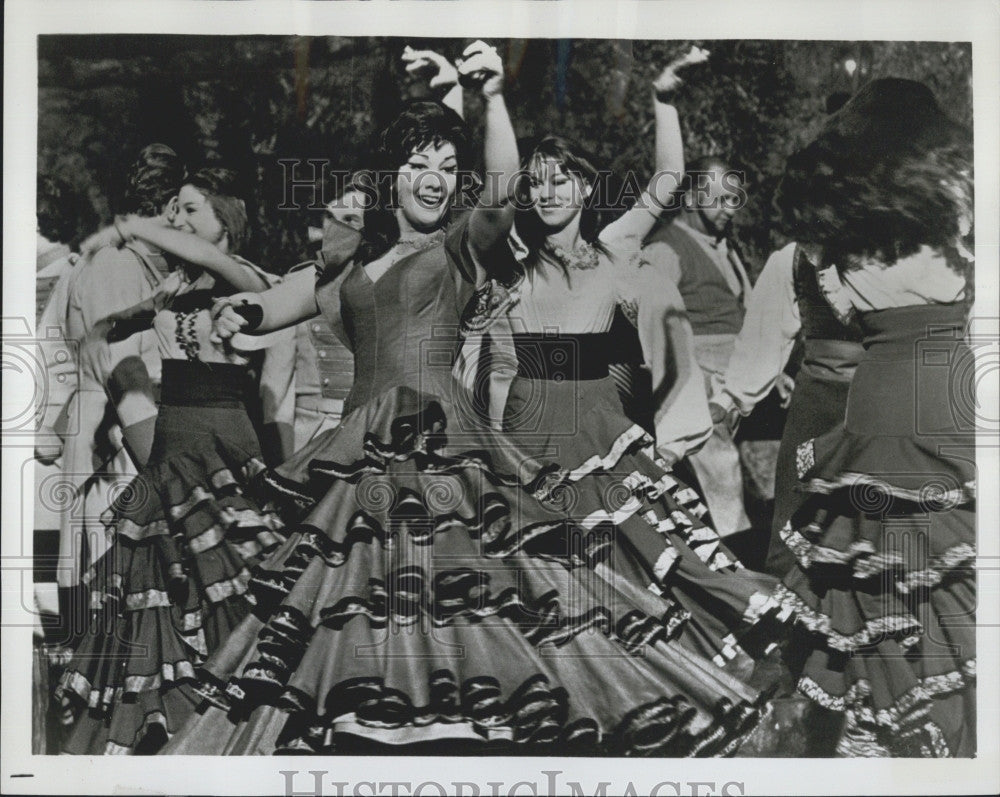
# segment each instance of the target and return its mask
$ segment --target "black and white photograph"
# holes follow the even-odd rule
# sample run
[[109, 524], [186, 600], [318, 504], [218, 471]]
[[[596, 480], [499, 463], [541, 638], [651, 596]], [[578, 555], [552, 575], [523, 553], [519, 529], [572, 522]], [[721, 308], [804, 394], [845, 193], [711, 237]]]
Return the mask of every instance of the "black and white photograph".
[[3, 789], [5, 793], [282, 794], [965, 794], [1000, 790], [997, 687], [1000, 314], [1000, 16], [991, 2], [762, 3], [232, 0], [135, 3], [8, 3], [5, 54], [3, 392]]

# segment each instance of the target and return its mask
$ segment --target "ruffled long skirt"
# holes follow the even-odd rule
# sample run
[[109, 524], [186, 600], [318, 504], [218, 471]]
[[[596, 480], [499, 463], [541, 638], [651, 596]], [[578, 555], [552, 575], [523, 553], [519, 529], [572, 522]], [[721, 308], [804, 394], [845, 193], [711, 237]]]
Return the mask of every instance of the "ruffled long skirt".
[[845, 729], [838, 750], [844, 756], [969, 756], [975, 754], [975, 449], [971, 353], [961, 340], [965, 307], [954, 306], [887, 309], [863, 315], [866, 352], [852, 382], [843, 426], [798, 446], [798, 471], [807, 496], [781, 533], [797, 561], [776, 594], [812, 639], [799, 684], [799, 690], [822, 705], [845, 715]]
[[254, 599], [248, 592], [250, 573], [263, 552], [283, 541], [278, 515], [254, 501], [252, 483], [264, 468], [256, 437], [245, 410], [228, 406], [162, 406], [157, 421], [153, 453], [149, 463], [110, 507], [104, 519], [111, 547], [84, 576], [90, 591], [91, 624], [57, 687], [56, 697], [78, 710], [64, 752], [82, 754], [152, 752], [176, 731], [201, 700], [194, 689], [196, 669], [247, 615]]
[[250, 582], [258, 605], [202, 669], [206, 702], [164, 749], [165, 753], [228, 754], [396, 752], [695, 756], [731, 754], [759, 720], [767, 694], [746, 681], [787, 615], [769, 597], [775, 581], [741, 568], [698, 517], [705, 512], [696, 495], [639, 451], [651, 441], [624, 419], [612, 384], [590, 396], [575, 431], [556, 452], [538, 449], [539, 438], [484, 431], [436, 397], [397, 387], [354, 412], [270, 476], [271, 485], [289, 502], [285, 512], [299, 516], [285, 543], [263, 561]]

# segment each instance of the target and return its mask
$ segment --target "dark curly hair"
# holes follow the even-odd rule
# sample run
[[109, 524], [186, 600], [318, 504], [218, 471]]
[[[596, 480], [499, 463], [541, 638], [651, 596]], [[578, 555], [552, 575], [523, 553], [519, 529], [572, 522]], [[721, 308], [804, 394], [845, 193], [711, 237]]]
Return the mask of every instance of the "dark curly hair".
[[236, 172], [222, 167], [203, 167], [183, 182], [195, 188], [206, 197], [221, 225], [228, 235], [230, 253], [237, 254], [247, 242], [249, 235], [248, 217], [239, 178]]
[[970, 216], [972, 191], [971, 133], [944, 114], [928, 87], [916, 81], [886, 77], [867, 84], [829, 119], [812, 143], [789, 157], [774, 202], [783, 231], [796, 242], [822, 245], [826, 262], [845, 269], [862, 259], [873, 258], [890, 265], [927, 245], [943, 252], [954, 268], [965, 269], [954, 256], [962, 220]]
[[148, 217], [153, 217], [162, 213], [164, 208], [177, 193], [180, 187], [184, 183], [187, 173], [185, 165], [175, 151], [165, 144], [154, 143], [143, 148], [128, 171], [121, 212]]
[[[580, 237], [591, 244], [598, 245], [601, 231], [624, 212], [625, 185], [620, 178], [600, 165], [595, 157], [577, 142], [561, 136], [549, 135], [535, 141], [521, 142], [521, 151], [527, 153], [522, 161], [522, 172], [518, 189], [518, 206], [525, 209], [530, 205], [529, 192], [531, 174], [544, 161], [551, 160], [559, 163], [563, 171], [584, 181], [592, 190], [584, 201], [580, 217]], [[531, 252], [537, 251], [543, 244], [548, 231], [534, 209], [518, 211], [515, 220], [517, 233]]]
[[36, 216], [39, 233], [50, 241], [65, 244], [75, 250], [84, 236], [93, 230], [97, 224], [97, 215], [89, 199], [63, 179], [45, 173], [37, 175], [36, 186]]
[[358, 256], [363, 263], [371, 262], [386, 253], [399, 239], [400, 231], [394, 211], [396, 203], [396, 178], [400, 168], [414, 152], [430, 146], [438, 147], [449, 142], [455, 147], [458, 170], [469, 169], [473, 159], [470, 128], [456, 112], [436, 102], [418, 101], [411, 103], [381, 132], [373, 149], [374, 171], [362, 176], [362, 181], [375, 196], [374, 201], [366, 210], [362, 241]]

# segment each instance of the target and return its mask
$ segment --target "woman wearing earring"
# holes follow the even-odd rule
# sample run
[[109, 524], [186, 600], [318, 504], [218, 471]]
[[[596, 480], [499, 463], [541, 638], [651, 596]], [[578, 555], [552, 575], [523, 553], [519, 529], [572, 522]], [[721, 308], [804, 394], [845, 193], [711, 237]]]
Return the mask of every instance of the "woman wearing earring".
[[[674, 286], [640, 258], [641, 243], [664, 209], [674, 201], [684, 167], [679, 121], [668, 97], [680, 83], [679, 70], [705, 59], [708, 53], [695, 49], [666, 68], [655, 84], [656, 174], [635, 206], [611, 224], [603, 225], [600, 211], [610, 204], [602, 195], [602, 171], [578, 145], [553, 135], [544, 139], [525, 157], [527, 207], [516, 213], [517, 236], [524, 248], [523, 266], [502, 286], [502, 274], [481, 297], [484, 312], [466, 323], [479, 331], [499, 321], [510, 329], [513, 377], [503, 412], [503, 427], [522, 448], [559, 462], [580, 463], [569, 477], [580, 484], [573, 494], [582, 517], [614, 516], [618, 534], [634, 554], [643, 579], [691, 615], [689, 642], [697, 652], [734, 671], [748, 668], [767, 646], [770, 623], [748, 629], [765, 614], [777, 615], [777, 606], [764, 598], [774, 580], [746, 569], [723, 547], [717, 534], [700, 521], [706, 510], [694, 491], [669, 473], [671, 465], [706, 441], [712, 428], [704, 389], [694, 362], [692, 333]], [[620, 307], [636, 327], [653, 386], [655, 439], [626, 417], [613, 379], [609, 375], [609, 332], [616, 307]], [[615, 488], [623, 481], [654, 485], [645, 505], [615, 503]]]

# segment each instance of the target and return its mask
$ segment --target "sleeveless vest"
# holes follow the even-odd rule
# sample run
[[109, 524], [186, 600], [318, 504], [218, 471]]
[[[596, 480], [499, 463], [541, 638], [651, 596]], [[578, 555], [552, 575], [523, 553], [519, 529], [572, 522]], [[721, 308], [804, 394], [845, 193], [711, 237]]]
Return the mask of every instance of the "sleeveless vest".
[[825, 340], [836, 340], [858, 342], [862, 341], [862, 333], [856, 322], [848, 326], [840, 322], [821, 292], [814, 267], [803, 254], [800, 247], [796, 247], [793, 257], [793, 279], [795, 296], [799, 311], [802, 333], [806, 339]]
[[678, 255], [681, 277], [678, 286], [694, 335], [739, 334], [743, 322], [744, 308], [717, 266], [688, 232], [682, 229], [682, 224], [675, 222], [661, 225], [646, 238], [645, 243], [661, 242], [667, 244]]
[[824, 381], [850, 381], [864, 353], [862, 342], [862, 331], [856, 322], [846, 326], [840, 322], [823, 295], [819, 286], [814, 267], [802, 253], [801, 248], [796, 247], [793, 257], [793, 281], [795, 297], [799, 312], [804, 348], [801, 372]]

